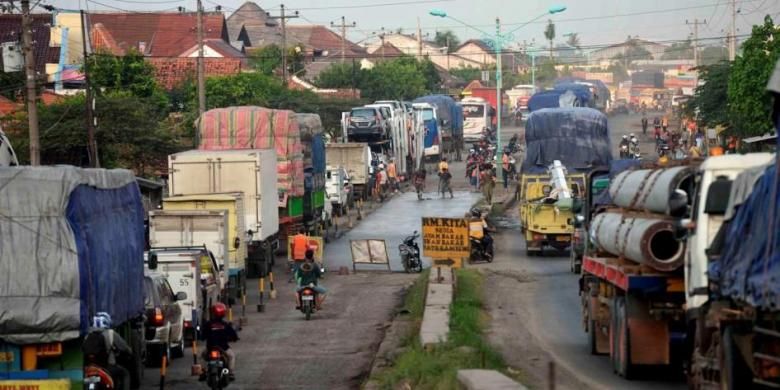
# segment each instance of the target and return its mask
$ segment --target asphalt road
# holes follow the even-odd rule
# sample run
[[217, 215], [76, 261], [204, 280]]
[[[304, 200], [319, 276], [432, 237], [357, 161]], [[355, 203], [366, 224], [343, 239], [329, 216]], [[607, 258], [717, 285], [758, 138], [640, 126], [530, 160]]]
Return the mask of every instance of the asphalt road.
[[[504, 229], [495, 237], [497, 254], [494, 263], [475, 266], [488, 271], [488, 280], [485, 284], [491, 324], [489, 335], [491, 341], [502, 353], [510, 365], [524, 370], [527, 374], [529, 383], [536, 387], [546, 387], [547, 361], [555, 361], [558, 367], [558, 388], [577, 389], [583, 388], [606, 389], [685, 389], [682, 378], [669, 370], [653, 368], [642, 372], [638, 380], [626, 381], [614, 374], [608, 357], [590, 355], [587, 346], [587, 339], [581, 325], [581, 307], [578, 292], [578, 276], [570, 273], [569, 258], [555, 253], [546, 253], [545, 257], [525, 257], [525, 246], [517, 222], [517, 209], [509, 211], [502, 223]], [[635, 133], [640, 138], [640, 150], [645, 154], [654, 150], [651, 136], [641, 136], [640, 115], [621, 115], [610, 119], [613, 154], [617, 154], [617, 146], [623, 134]]]

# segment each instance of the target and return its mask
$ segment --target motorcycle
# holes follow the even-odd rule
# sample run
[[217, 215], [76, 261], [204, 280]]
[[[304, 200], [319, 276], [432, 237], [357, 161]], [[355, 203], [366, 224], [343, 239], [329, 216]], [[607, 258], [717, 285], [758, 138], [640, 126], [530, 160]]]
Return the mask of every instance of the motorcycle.
[[398, 248], [404, 269], [407, 273], [414, 272], [421, 272], [423, 268], [422, 262], [420, 256], [420, 249], [416, 241], [416, 239], [420, 237], [418, 232], [414, 231], [412, 235], [405, 238]]
[[619, 151], [619, 155], [620, 159], [625, 159], [629, 157], [629, 150], [628, 145], [624, 144], [621, 144], [620, 147]]
[[312, 314], [316, 312], [316, 304], [318, 296], [317, 292], [314, 288], [314, 284], [310, 284], [303, 287], [299, 292], [300, 301], [299, 304], [301, 312], [304, 314], [307, 321], [310, 320]]
[[230, 381], [229, 370], [227, 367], [227, 361], [224, 355], [224, 351], [219, 348], [210, 348], [207, 355], [206, 382], [211, 390], [220, 390], [228, 386]]
[[110, 373], [104, 368], [94, 364], [89, 364], [84, 367], [84, 379], [85, 389], [90, 390], [96, 390], [113, 389], [115, 388], [115, 384]]
[[[486, 249], [483, 240], [485, 238], [481, 239], [470, 237], [470, 248], [471, 246], [469, 261], [472, 262], [478, 261], [482, 261], [493, 262], [493, 247], [492, 242]], [[489, 235], [485, 231], [485, 236]]]

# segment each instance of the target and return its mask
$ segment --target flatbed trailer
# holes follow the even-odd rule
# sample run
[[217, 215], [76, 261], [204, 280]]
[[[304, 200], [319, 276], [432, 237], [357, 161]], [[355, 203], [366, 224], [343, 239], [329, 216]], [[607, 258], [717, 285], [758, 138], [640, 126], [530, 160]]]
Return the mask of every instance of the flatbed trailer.
[[685, 297], [683, 273], [679, 272], [665, 273], [621, 258], [584, 255], [582, 263], [582, 275], [580, 281], [580, 293], [582, 305], [583, 327], [587, 334], [590, 353], [594, 355], [608, 355], [615, 370], [619, 375], [629, 379], [634, 375], [638, 366], [664, 366], [681, 364], [686, 338], [686, 331], [684, 307]]

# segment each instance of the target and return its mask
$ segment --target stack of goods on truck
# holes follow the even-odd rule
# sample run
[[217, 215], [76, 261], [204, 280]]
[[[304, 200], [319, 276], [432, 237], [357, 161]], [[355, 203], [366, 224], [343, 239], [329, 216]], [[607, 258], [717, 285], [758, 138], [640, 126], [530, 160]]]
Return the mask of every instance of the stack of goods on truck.
[[200, 137], [199, 150], [275, 149], [277, 158], [278, 190], [280, 209], [279, 217], [280, 227], [280, 237], [286, 237], [288, 232], [302, 228], [304, 187], [303, 156], [299, 125], [294, 112], [287, 110], [277, 110], [254, 106], [242, 106], [213, 109], [205, 112], [198, 121], [198, 130]]
[[296, 113], [294, 116], [299, 125], [301, 141], [303, 148], [304, 186], [305, 193], [304, 198], [304, 219], [307, 231], [314, 232], [320, 227], [319, 223], [325, 203], [326, 167], [324, 129], [319, 115], [310, 113]]
[[93, 318], [100, 313], [109, 314], [113, 326], [134, 351], [129, 355], [116, 362], [130, 371], [131, 384], [138, 386], [141, 373], [144, 339], [142, 334], [144, 309], [144, 213], [140, 193], [132, 172], [124, 170], [81, 169], [73, 167], [60, 166], [56, 167], [22, 167], [0, 168], [0, 272], [3, 278], [0, 288], [0, 365], [0, 388], [81, 388], [87, 359], [82, 350], [82, 344], [91, 330]]

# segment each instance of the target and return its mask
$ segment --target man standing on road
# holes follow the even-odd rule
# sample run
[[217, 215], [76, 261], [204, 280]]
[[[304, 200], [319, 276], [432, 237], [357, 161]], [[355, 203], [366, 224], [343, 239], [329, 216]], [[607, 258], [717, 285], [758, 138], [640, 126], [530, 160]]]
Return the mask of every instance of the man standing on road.
[[440, 188], [441, 196], [443, 199], [448, 191], [453, 199], [455, 197], [451, 188], [451, 182], [452, 176], [448, 169], [444, 167], [444, 170], [439, 174], [440, 178]]
[[444, 170], [449, 168], [448, 163], [446, 157], [442, 157], [440, 162], [438, 166], [438, 169], [439, 173], [443, 172]]
[[389, 186], [394, 192], [398, 192], [399, 186], [394, 158], [392, 158], [387, 166], [387, 175]]
[[648, 125], [648, 121], [647, 117], [643, 115], [642, 119], [641, 120], [641, 125], [643, 133], [643, 135], [646, 135], [646, 133]]
[[502, 167], [503, 181], [503, 185], [505, 192], [508, 188], [508, 184], [510, 171], [510, 164], [509, 153], [508, 151], [504, 151], [502, 158]]
[[493, 197], [493, 192], [495, 185], [495, 177], [492, 169], [489, 164], [484, 164], [482, 168], [482, 173], [480, 179], [480, 183], [482, 187], [483, 195], [485, 199], [488, 204], [492, 204]]

